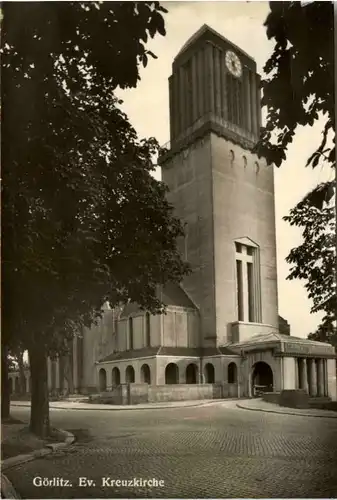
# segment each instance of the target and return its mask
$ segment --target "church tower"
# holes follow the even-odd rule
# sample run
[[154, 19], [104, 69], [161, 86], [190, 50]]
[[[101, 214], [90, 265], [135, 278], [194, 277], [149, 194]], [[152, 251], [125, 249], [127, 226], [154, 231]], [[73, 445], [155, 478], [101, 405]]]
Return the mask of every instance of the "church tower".
[[183, 47], [174, 60], [169, 81], [170, 111], [170, 142], [161, 155], [162, 179], [169, 187], [168, 198], [185, 227], [185, 238], [179, 244], [184, 257], [192, 266], [192, 274], [184, 281], [183, 287], [200, 310], [201, 332], [200, 343], [202, 347], [217, 347], [230, 342], [242, 342], [255, 335], [277, 331], [278, 323], [274, 188], [273, 168], [251, 152], [258, 139], [261, 122], [259, 80], [255, 61], [243, 51], [210, 28], [204, 25]]

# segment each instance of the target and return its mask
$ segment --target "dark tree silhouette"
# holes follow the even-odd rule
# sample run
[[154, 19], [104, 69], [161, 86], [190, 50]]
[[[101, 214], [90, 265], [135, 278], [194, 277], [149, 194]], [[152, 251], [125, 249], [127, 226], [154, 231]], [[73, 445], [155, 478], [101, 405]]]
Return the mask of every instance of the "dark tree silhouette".
[[100, 316], [102, 304], [107, 300], [113, 305], [130, 299], [153, 312], [162, 311], [162, 305], [157, 297], [157, 286], [169, 281], [180, 282], [188, 268], [181, 259], [176, 246], [176, 238], [184, 233], [180, 222], [172, 216], [172, 208], [166, 200], [166, 187], [151, 176], [154, 165], [152, 160], [159, 150], [155, 139], [140, 140], [121, 109], [121, 102], [114, 95], [114, 89], [135, 87], [139, 79], [139, 65], [148, 65], [148, 57], [157, 58], [145, 46], [149, 38], [158, 34], [165, 35], [164, 20], [161, 13], [167, 12], [158, 2], [8, 2], [3, 5], [2, 38], [2, 96], [3, 210], [2, 214], [3, 242], [3, 289], [4, 305], [2, 342], [5, 346], [20, 343], [28, 350], [32, 381], [31, 430], [42, 436], [49, 432], [49, 414], [47, 376], [47, 356], [65, 353], [67, 342], [84, 326], [90, 326]]
[[[270, 12], [265, 23], [268, 38], [275, 41], [274, 51], [264, 67], [266, 76], [262, 82], [263, 97], [262, 104], [267, 107], [267, 122], [261, 133], [261, 138], [256, 150], [258, 154], [266, 157], [268, 161], [279, 167], [286, 158], [288, 145], [292, 142], [298, 126], [311, 126], [320, 117], [324, 118], [321, 143], [308, 159], [305, 166], [315, 168], [319, 165], [335, 169], [335, 145], [334, 66], [334, 22], [333, 3], [315, 1], [304, 5], [300, 2], [270, 2]], [[312, 312], [323, 311], [325, 315], [322, 326], [325, 332], [336, 319], [336, 265], [335, 180], [320, 184], [301, 200], [285, 219], [292, 225], [303, 228], [303, 244], [292, 250], [286, 260], [292, 265], [288, 279], [299, 279], [304, 280], [308, 295], [313, 302]]]

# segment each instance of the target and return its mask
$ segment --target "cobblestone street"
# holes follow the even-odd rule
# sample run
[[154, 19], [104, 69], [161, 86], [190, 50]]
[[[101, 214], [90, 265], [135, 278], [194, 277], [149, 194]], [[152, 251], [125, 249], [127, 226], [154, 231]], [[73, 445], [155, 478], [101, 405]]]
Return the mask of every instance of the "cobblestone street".
[[[238, 409], [234, 400], [201, 407], [156, 410], [124, 411], [79, 411], [51, 410], [52, 424], [75, 433], [79, 442], [66, 450], [6, 471], [7, 475], [23, 498], [79, 498], [192, 497], [228, 497], [235, 498], [298, 497], [337, 497], [337, 419], [315, 418], [267, 413]], [[164, 486], [155, 488], [109, 486], [110, 480], [103, 482], [103, 478], [126, 480], [134, 478], [164, 480]], [[69, 479], [69, 486], [36, 487], [33, 483], [35, 477]], [[28, 408], [13, 408], [12, 416], [23, 419], [29, 416]], [[79, 486], [79, 477], [93, 481], [90, 486]]]

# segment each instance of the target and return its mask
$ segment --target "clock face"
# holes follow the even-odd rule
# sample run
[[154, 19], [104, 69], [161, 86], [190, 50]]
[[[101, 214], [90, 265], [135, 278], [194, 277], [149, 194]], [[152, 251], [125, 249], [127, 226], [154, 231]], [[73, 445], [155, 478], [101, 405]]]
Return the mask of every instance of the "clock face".
[[226, 56], [225, 61], [226, 59], [226, 65], [228, 69], [231, 73], [234, 76], [238, 78], [241, 77], [242, 73], [242, 66], [241, 62], [239, 58], [234, 52], [230, 50], [226, 52]]

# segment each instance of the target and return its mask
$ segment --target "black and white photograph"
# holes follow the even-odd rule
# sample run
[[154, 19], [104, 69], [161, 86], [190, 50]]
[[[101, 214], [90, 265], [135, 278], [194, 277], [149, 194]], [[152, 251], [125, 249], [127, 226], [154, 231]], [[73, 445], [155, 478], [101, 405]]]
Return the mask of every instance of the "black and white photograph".
[[337, 45], [337, 5], [331, 1], [5, 1], [1, 3], [1, 118], [2, 214], [1, 443], [1, 499], [155, 498], [246, 498], [337, 498], [337, 342], [336, 257], [335, 56]]

